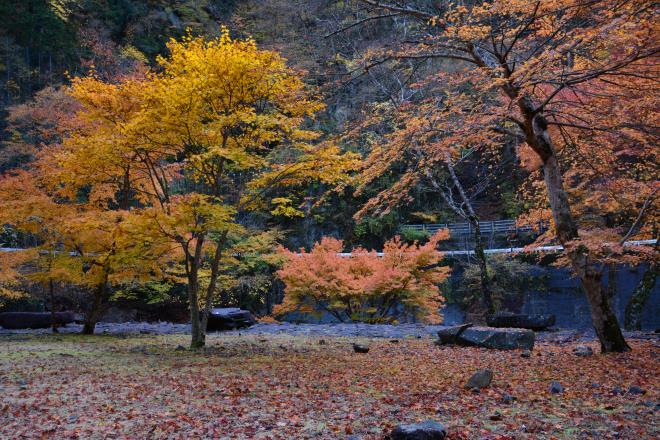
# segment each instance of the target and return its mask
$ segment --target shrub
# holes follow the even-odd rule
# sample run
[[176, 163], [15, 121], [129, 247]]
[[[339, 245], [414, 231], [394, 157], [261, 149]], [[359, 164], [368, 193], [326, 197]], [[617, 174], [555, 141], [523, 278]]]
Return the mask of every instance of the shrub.
[[343, 245], [341, 240], [325, 237], [308, 252], [295, 253], [284, 249], [279, 251], [287, 260], [278, 275], [285, 284], [284, 302], [274, 309], [276, 314], [291, 312], [313, 312], [325, 310], [341, 321], [394, 322], [393, 312], [405, 312], [420, 320], [435, 321], [440, 320], [439, 309], [444, 300], [438, 287], [448, 276], [449, 268], [438, 266], [443, 257], [436, 249], [439, 240], [448, 238], [447, 231], [440, 231], [422, 246], [415, 244], [410, 245], [403, 243], [398, 236], [384, 244], [384, 256], [379, 257], [376, 252], [359, 248], [353, 249], [351, 257], [341, 256]]

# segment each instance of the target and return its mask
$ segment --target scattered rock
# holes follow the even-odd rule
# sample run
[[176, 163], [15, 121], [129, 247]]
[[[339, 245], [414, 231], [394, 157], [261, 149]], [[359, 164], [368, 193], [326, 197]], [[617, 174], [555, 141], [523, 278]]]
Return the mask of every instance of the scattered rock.
[[577, 356], [588, 357], [593, 355], [594, 354], [592, 348], [588, 346], [584, 345], [578, 345], [573, 349], [573, 353]]
[[175, 351], [185, 351], [186, 349], [185, 347], [181, 345], [177, 345], [177, 348], [176, 346]]
[[132, 353], [136, 353], [149, 354], [147, 347], [144, 345], [137, 345], [139, 346], [132, 347], [129, 351]]
[[438, 332], [439, 339], [436, 343], [439, 345], [452, 344], [457, 344], [459, 343], [458, 339], [463, 332], [474, 324], [470, 323], [467, 323], [462, 325], [450, 327], [443, 329]]
[[322, 340], [319, 340], [319, 345], [326, 345], [326, 341], [324, 339], [320, 339]]
[[207, 330], [212, 331], [233, 330], [251, 326], [257, 323], [253, 315], [249, 311], [238, 308], [212, 308], [208, 317], [208, 323]]
[[616, 396], [618, 395], [622, 395], [624, 393], [623, 389], [617, 386], [614, 386], [612, 390], [612, 394]]
[[461, 326], [451, 327], [438, 331], [439, 340], [438, 345], [454, 343], [461, 346], [474, 346], [492, 349], [506, 350], [521, 349], [532, 350], [534, 345], [535, 336], [533, 331], [526, 329], [504, 328], [473, 327], [468, 324]]
[[526, 358], [530, 358], [531, 356], [531, 351], [529, 350], [523, 350], [520, 355], [521, 357]]
[[517, 399], [517, 398], [508, 394], [504, 394], [501, 399], [502, 403], [506, 404], [510, 404], [516, 401]]
[[406, 424], [399, 425], [393, 430], [388, 438], [391, 440], [444, 440], [447, 435], [447, 429], [440, 423], [432, 420], [428, 420], [420, 423]]
[[389, 342], [393, 344], [398, 344], [399, 342], [399, 340], [397, 339], [391, 339]]
[[464, 387], [466, 389], [480, 389], [488, 387], [492, 381], [493, 377], [493, 372], [488, 369], [480, 369], [473, 374], [469, 379]]
[[499, 328], [519, 328], [528, 329], [536, 331], [540, 331], [555, 324], [556, 319], [555, 315], [551, 314], [544, 315], [542, 314], [516, 314], [503, 312], [488, 316], [487, 321], [488, 326]]
[[552, 381], [550, 387], [550, 392], [553, 394], [559, 394], [563, 393], [564, 389], [562, 385], [557, 381]]
[[646, 394], [646, 390], [643, 389], [637, 386], [633, 386], [635, 385], [629, 387], [628, 392], [630, 394], [638, 395], [642, 395]]
[[495, 413], [488, 417], [492, 421], [498, 421], [502, 420], [502, 416], [501, 413], [496, 411]]
[[354, 343], [353, 346], [354, 352], [359, 353], [368, 353], [369, 351], [369, 347], [363, 345], [357, 344]]

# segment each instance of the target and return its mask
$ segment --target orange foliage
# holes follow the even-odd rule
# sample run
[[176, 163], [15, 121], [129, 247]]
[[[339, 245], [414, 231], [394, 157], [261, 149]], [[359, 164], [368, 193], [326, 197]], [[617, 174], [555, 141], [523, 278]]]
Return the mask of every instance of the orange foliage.
[[448, 231], [439, 231], [424, 245], [406, 245], [397, 237], [385, 243], [383, 256], [379, 257], [376, 252], [358, 248], [354, 249], [350, 257], [342, 256], [343, 241], [326, 236], [308, 252], [295, 253], [282, 248], [279, 252], [288, 259], [278, 274], [286, 285], [284, 302], [275, 309], [276, 314], [297, 311], [312, 312], [324, 309], [341, 321], [352, 320], [372, 322], [386, 322], [395, 319], [392, 315], [400, 305], [406, 313], [421, 319], [436, 321], [440, 319], [438, 311], [444, 300], [438, 287], [448, 276], [449, 268], [436, 266], [443, 257], [436, 249], [438, 242], [448, 238]]

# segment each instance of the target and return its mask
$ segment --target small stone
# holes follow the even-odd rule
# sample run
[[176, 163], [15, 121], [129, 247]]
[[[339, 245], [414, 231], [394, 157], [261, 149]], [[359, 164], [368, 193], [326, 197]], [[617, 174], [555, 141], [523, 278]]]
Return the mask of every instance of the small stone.
[[399, 340], [397, 339], [391, 339], [389, 342], [393, 344], [398, 344], [399, 342]]
[[563, 393], [564, 389], [562, 385], [557, 381], [552, 381], [550, 387], [550, 392], [553, 394], [559, 394]]
[[624, 391], [620, 387], [616, 386], [612, 388], [612, 394], [616, 396], [618, 395], [622, 395]]
[[531, 351], [529, 350], [523, 350], [520, 356], [524, 358], [530, 358], [531, 356]]
[[633, 386], [635, 385], [629, 387], [628, 392], [629, 394], [640, 395], [646, 394], [646, 390], [643, 389], [637, 386]]
[[175, 351], [185, 351], [186, 349], [185, 347], [181, 345], [177, 345], [177, 348], [176, 346]]
[[398, 425], [391, 433], [389, 437], [390, 440], [444, 440], [447, 435], [447, 430], [441, 423], [430, 420], [419, 423], [407, 424]]
[[479, 389], [488, 387], [493, 379], [493, 372], [488, 369], [481, 369], [477, 371], [470, 377], [465, 386], [465, 389], [470, 389], [475, 388]]
[[503, 402], [501, 403], [510, 404], [517, 400], [517, 398], [508, 394], [504, 394], [504, 395], [501, 400]]
[[319, 345], [326, 345], [326, 341], [324, 339], [320, 339], [322, 340], [319, 340]]
[[573, 349], [573, 353], [577, 356], [586, 357], [592, 356], [594, 354], [592, 348], [588, 346], [584, 345], [578, 345]]
[[353, 346], [354, 352], [359, 353], [368, 353], [369, 351], [369, 347], [363, 345], [357, 344], [353, 344]]
[[493, 421], [498, 421], [502, 420], [502, 416], [501, 413], [497, 412], [496, 412], [490, 416], [489, 417], [490, 420]]
[[69, 423], [73, 423], [77, 421], [78, 419], [78, 417], [76, 416], [69, 416], [67, 420]]

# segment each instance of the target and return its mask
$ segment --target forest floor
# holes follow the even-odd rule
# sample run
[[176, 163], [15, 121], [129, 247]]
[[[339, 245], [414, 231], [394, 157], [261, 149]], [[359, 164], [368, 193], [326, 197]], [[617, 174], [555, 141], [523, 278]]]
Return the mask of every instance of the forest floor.
[[[656, 340], [634, 340], [632, 353], [579, 357], [572, 354], [573, 343], [538, 342], [530, 358], [521, 357], [521, 352], [435, 346], [430, 339], [405, 338], [400, 340], [230, 333], [210, 335], [205, 350], [193, 351], [183, 348], [189, 341], [186, 335], [40, 335], [18, 334], [0, 336], [0, 438], [119, 438], [334, 439], [380, 439], [398, 423], [435, 419], [447, 426], [450, 439], [653, 439], [659, 437], [660, 384], [657, 376], [660, 346]], [[471, 374], [479, 368], [490, 368], [495, 373], [492, 384], [478, 393], [462, 388]], [[368, 354], [353, 353], [352, 342], [370, 345]], [[551, 394], [550, 383], [555, 379], [564, 386], [563, 394]]]

